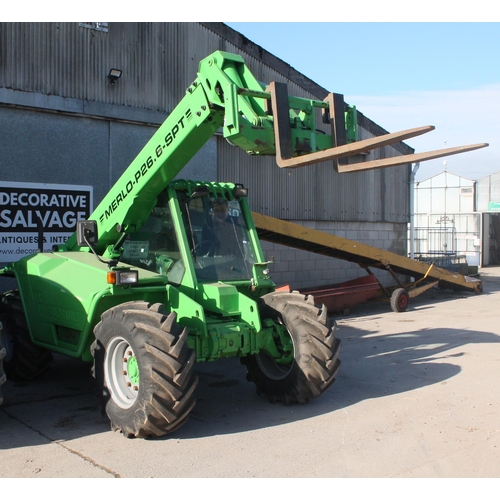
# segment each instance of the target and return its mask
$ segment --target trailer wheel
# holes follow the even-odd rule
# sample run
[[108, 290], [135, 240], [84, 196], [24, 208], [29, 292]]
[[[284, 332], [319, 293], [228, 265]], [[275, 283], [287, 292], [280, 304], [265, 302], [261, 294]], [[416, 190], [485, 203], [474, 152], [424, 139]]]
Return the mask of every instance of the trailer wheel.
[[2, 325], [2, 331], [0, 337], [0, 347], [6, 350], [4, 361], [4, 369], [8, 378], [12, 380], [22, 380], [26, 381], [35, 379], [48, 370], [53, 359], [52, 352], [46, 348], [35, 345], [31, 340], [23, 307], [18, 290], [3, 293], [0, 308], [0, 321]]
[[125, 437], [145, 438], [162, 436], [175, 430], [185, 423], [190, 412], [195, 405], [194, 392], [199, 379], [194, 372], [195, 352], [187, 346], [188, 331], [177, 323], [175, 312], [167, 314], [162, 305], [137, 301], [125, 303], [107, 310], [94, 330], [96, 339], [91, 348], [94, 356], [94, 375], [102, 392], [103, 409], [110, 420], [112, 429], [121, 431]]
[[255, 383], [258, 394], [264, 394], [271, 402], [294, 403], [305, 403], [323, 393], [334, 381], [340, 365], [339, 355], [341, 343], [335, 336], [336, 325], [329, 329], [326, 325], [327, 311], [325, 306], [317, 307], [312, 296], [305, 296], [297, 292], [274, 292], [261, 297], [262, 318], [272, 318], [276, 325], [283, 325], [292, 343], [292, 351], [288, 362], [279, 361], [264, 352], [242, 358], [242, 362], [247, 368], [247, 380]]
[[406, 312], [409, 302], [409, 295], [407, 291], [403, 288], [398, 288], [392, 293], [390, 301], [391, 307], [394, 312]]

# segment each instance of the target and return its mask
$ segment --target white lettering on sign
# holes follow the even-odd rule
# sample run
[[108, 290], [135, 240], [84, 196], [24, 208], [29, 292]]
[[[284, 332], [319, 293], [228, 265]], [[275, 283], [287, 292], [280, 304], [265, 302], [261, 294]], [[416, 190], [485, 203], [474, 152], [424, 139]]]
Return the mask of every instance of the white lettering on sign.
[[0, 262], [12, 262], [17, 260], [21, 257], [39, 251], [40, 247], [40, 234], [43, 234], [43, 251], [51, 251], [53, 245], [64, 243], [69, 236], [76, 230], [76, 221], [88, 219], [92, 210], [93, 198], [93, 186], [83, 186], [48, 184], [1, 182], [0, 187]]

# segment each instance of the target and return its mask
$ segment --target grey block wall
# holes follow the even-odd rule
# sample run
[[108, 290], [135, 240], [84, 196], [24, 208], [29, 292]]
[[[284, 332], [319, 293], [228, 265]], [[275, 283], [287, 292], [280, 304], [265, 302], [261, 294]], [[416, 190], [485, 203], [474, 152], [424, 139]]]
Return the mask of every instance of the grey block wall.
[[[296, 289], [329, 285], [343, 282], [363, 276], [367, 274], [358, 264], [268, 242], [262, 241], [261, 243], [266, 260], [275, 260], [275, 264], [270, 264], [271, 278], [279, 286], [287, 284]], [[309, 221], [301, 221], [302, 225], [395, 253], [406, 256], [406, 245], [407, 229], [405, 224], [356, 222], [352, 223]], [[392, 276], [387, 272], [376, 269], [372, 271], [384, 286], [392, 286], [396, 284]]]

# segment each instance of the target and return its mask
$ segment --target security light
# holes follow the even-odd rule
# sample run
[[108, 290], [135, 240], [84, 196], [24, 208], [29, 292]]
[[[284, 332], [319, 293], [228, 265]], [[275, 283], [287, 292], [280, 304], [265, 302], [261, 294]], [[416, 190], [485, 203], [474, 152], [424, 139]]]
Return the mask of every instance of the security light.
[[111, 68], [108, 75], [109, 82], [110, 80], [110, 85], [114, 85], [116, 81], [120, 78], [122, 74], [122, 71], [123, 70]]

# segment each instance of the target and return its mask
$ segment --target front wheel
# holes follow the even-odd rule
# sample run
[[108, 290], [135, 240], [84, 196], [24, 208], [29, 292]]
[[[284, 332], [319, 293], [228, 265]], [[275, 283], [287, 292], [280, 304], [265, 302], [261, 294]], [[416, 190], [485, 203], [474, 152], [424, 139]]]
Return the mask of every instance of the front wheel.
[[94, 374], [102, 391], [103, 407], [111, 422], [112, 430], [119, 430], [127, 437], [145, 438], [162, 436], [175, 430], [184, 423], [195, 404], [194, 393], [199, 378], [194, 372], [195, 354], [187, 345], [188, 331], [176, 322], [176, 313], [166, 313], [162, 305], [138, 301], [125, 303], [110, 309], [103, 314], [100, 322], [95, 329], [96, 340], [92, 346], [94, 358]]
[[287, 345], [280, 345], [280, 335], [276, 336], [278, 350], [282, 348], [285, 354], [282, 359], [278, 359], [263, 351], [255, 355], [247, 356], [241, 360], [247, 366], [247, 380], [254, 382], [258, 393], [266, 395], [271, 402], [296, 403], [305, 403], [326, 391], [334, 381], [340, 365], [339, 355], [341, 343], [335, 336], [336, 324], [331, 328], [326, 327], [327, 311], [325, 306], [317, 307], [312, 296], [305, 296], [297, 292], [274, 292], [261, 297], [261, 309], [263, 318], [271, 318], [278, 329], [284, 327], [291, 342], [292, 351], [287, 362]]

